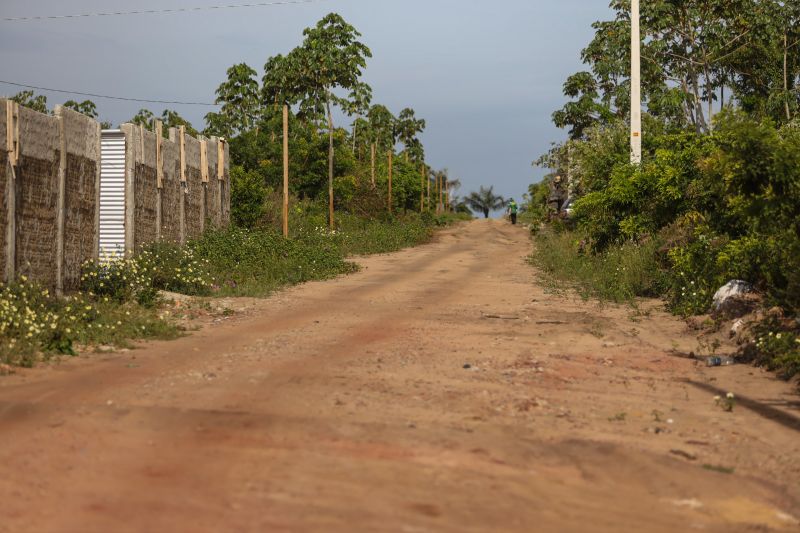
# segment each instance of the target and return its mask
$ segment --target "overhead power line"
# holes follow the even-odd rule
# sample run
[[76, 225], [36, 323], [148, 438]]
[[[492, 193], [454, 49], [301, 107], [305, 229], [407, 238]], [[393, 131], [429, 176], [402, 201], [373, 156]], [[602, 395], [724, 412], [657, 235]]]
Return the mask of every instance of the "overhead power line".
[[178, 8], [156, 9], [127, 11], [107, 12], [93, 12], [91, 13], [39, 16], [9, 17], [1, 18], [0, 21], [5, 22], [19, 22], [49, 20], [96, 17], [135, 15], [170, 14], [214, 10], [264, 7], [271, 6], [305, 4], [322, 2], [326, 0], [282, 0], [280, 1], [262, 2], [238, 4], [207, 6], [201, 6]]
[[0, 80], [0, 84], [4, 84], [24, 88], [74, 95], [123, 101], [180, 105], [205, 106], [217, 106], [220, 104], [201, 102], [192, 102], [154, 99], [156, 100], [113, 96], [90, 93], [42, 87]]

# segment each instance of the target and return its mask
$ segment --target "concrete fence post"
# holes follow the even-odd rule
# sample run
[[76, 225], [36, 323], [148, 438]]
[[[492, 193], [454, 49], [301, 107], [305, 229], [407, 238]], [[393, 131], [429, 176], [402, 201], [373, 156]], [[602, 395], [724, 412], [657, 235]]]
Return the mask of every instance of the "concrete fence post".
[[225, 156], [226, 142], [224, 138], [219, 138], [217, 145], [218, 154], [217, 157], [217, 175], [216, 192], [218, 200], [219, 210], [219, 220], [220, 226], [224, 226], [225, 217], [224, 194], [223, 192], [225, 176]]
[[180, 126], [177, 130], [179, 150], [180, 182], [180, 244], [185, 245], [187, 238], [187, 222], [186, 211], [188, 187], [186, 175], [185, 139], [185, 126]]
[[202, 188], [202, 197], [201, 206], [202, 204], [201, 216], [202, 220], [200, 225], [201, 233], [205, 231], [205, 225], [208, 214], [208, 208], [207, 204], [208, 200], [208, 185], [209, 181], [208, 160], [208, 140], [203, 136], [200, 140], [200, 165]]
[[163, 220], [162, 208], [163, 202], [162, 198], [163, 184], [163, 155], [162, 151], [163, 131], [163, 122], [156, 120], [154, 130], [155, 135], [156, 155], [155, 159], [156, 171], [157, 200], [156, 207], [156, 239], [160, 241], [162, 232]]
[[67, 158], [66, 126], [62, 106], [56, 106], [54, 110], [54, 114], [58, 121], [59, 145], [58, 184], [56, 232], [56, 259], [55, 263], [56, 273], [56, 294], [59, 296], [63, 295], [64, 290], [65, 230], [66, 175]]
[[[102, 147], [98, 146], [98, 152], [96, 153], [95, 180], [95, 200], [94, 223], [94, 258], [99, 258], [100, 252], [100, 209], [101, 187]], [[97, 123], [95, 127], [97, 139], [102, 139], [102, 127], [100, 123]]]

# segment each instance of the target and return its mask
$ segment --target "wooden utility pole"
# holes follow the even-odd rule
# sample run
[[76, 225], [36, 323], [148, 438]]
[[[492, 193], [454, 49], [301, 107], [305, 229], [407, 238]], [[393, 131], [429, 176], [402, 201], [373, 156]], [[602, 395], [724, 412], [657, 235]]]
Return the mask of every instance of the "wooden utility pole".
[[330, 110], [330, 105], [328, 108], [329, 145], [328, 169], [329, 199], [329, 227], [331, 231], [335, 230], [334, 199], [333, 174], [334, 170], [334, 150], [333, 127], [333, 119]]
[[435, 212], [437, 215], [440, 214], [440, 183], [441, 177], [438, 171], [435, 176], [436, 183], [435, 186], [435, 201], [437, 202]]
[[389, 213], [392, 213], [392, 190], [393, 168], [393, 151], [394, 150], [390, 149], [388, 155], [388, 209]]
[[425, 204], [424, 205], [425, 183], [424, 184], [425, 177], [425, 165], [423, 164], [421, 168], [421, 180], [420, 203], [420, 213], [424, 212], [424, 208]]
[[427, 198], [426, 207], [428, 211], [430, 211], [431, 183], [429, 177], [430, 176], [426, 173], [425, 177], [427, 184]]
[[374, 189], [376, 183], [375, 179], [376, 157], [376, 147], [375, 143], [371, 143], [371, 183]]
[[288, 202], [289, 162], [289, 128], [288, 119], [289, 112], [288, 105], [284, 105], [283, 108], [283, 211], [283, 233], [284, 237], [288, 238], [289, 232], [288, 218], [289, 216]]
[[641, 109], [642, 105], [641, 100], [641, 43], [640, 20], [640, 0], [632, 0], [631, 5], [631, 20], [632, 24], [631, 41], [631, 163], [638, 166], [642, 161], [642, 124]]

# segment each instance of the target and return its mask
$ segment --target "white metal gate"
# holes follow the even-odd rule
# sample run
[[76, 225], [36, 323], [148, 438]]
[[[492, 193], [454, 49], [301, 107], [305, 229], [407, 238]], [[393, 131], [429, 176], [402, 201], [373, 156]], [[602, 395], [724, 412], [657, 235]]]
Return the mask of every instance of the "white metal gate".
[[123, 254], [125, 250], [125, 177], [126, 143], [125, 136], [121, 130], [103, 130], [101, 134], [101, 169], [99, 219], [99, 246], [101, 258], [115, 253], [119, 255]]

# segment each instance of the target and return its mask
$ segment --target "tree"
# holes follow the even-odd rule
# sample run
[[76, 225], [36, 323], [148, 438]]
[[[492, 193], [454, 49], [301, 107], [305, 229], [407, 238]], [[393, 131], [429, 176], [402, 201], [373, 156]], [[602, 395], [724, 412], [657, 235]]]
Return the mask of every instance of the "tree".
[[407, 162], [411, 151], [416, 145], [422, 146], [417, 137], [425, 128], [427, 123], [422, 119], [416, 119], [415, 112], [413, 109], [405, 108], [399, 114], [397, 122], [397, 135], [399, 139], [403, 144], [405, 148], [405, 158]]
[[87, 116], [95, 119], [98, 117], [97, 108], [94, 102], [90, 100], [86, 100], [79, 103], [73, 100], [69, 100], [63, 104], [65, 107]]
[[18, 93], [12, 97], [10, 99], [20, 105], [41, 113], [48, 113], [49, 111], [47, 107], [47, 98], [43, 95], [36, 95], [33, 91], [27, 90]]
[[505, 200], [502, 196], [494, 195], [493, 186], [488, 188], [481, 186], [479, 191], [470, 193], [465, 200], [467, 204], [473, 211], [480, 212], [488, 219], [490, 212], [503, 208], [506, 204]]
[[205, 118], [207, 125], [207, 132], [220, 137], [230, 138], [255, 126], [257, 122], [261, 103], [261, 90], [255, 77], [258, 73], [244, 62], [230, 67], [227, 71], [227, 80], [216, 89], [216, 103], [221, 105], [220, 112], [207, 114]]
[[368, 114], [368, 118], [372, 135], [372, 141], [376, 146], [379, 151], [387, 151], [394, 148], [396, 137], [396, 119], [392, 113], [384, 106], [378, 104], [371, 107]]
[[153, 131], [153, 121], [155, 117], [154, 113], [148, 109], [142, 108], [137, 113], [130, 121], [131, 123], [136, 124], [142, 126], [146, 129]]
[[352, 125], [352, 134], [353, 152], [356, 153], [356, 144], [359, 124], [363, 126], [363, 121], [362, 117], [368, 113], [372, 99], [372, 90], [370, 86], [364, 83], [358, 82], [349, 94], [349, 99], [342, 102], [342, 107], [348, 116], [355, 116], [356, 117]]
[[328, 177], [329, 191], [329, 225], [334, 228], [333, 174], [334, 170], [334, 126], [332, 108], [335, 104], [343, 105], [347, 100], [335, 96], [334, 90], [356, 91], [363, 70], [366, 66], [366, 59], [372, 57], [371, 50], [357, 39], [361, 34], [338, 14], [331, 13], [318, 22], [315, 27], [304, 30], [305, 39], [302, 46], [292, 51], [289, 55], [288, 63], [290, 94], [300, 99], [300, 108], [303, 115], [316, 117], [327, 116], [329, 143]]
[[190, 122], [183, 118], [177, 111], [165, 109], [162, 114], [161, 119], [165, 127], [165, 132], [170, 128], [177, 128], [183, 126], [188, 134], [195, 137], [199, 135], [199, 132], [192, 126]]

